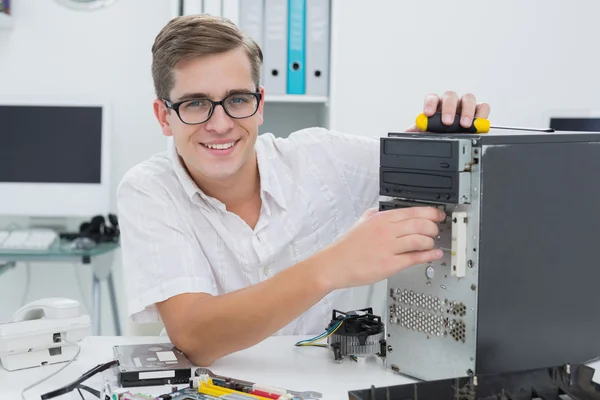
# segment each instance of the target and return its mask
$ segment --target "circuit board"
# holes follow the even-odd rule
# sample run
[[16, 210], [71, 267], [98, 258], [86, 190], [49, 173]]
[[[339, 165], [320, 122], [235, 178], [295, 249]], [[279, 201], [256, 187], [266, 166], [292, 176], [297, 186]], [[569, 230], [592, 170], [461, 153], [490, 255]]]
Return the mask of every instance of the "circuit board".
[[320, 393], [311, 391], [299, 392], [293, 391], [286, 389], [217, 375], [205, 368], [198, 368], [194, 377], [190, 380], [189, 387], [179, 389], [174, 386], [170, 392], [157, 396], [152, 396], [141, 393], [135, 393], [131, 390], [115, 392], [111, 393], [110, 397], [106, 397], [107, 400], [201, 400], [209, 399], [210, 400], [220, 399], [225, 400], [314, 400], [323, 397]]
[[139, 393], [126, 392], [118, 395], [113, 396], [115, 400], [154, 400], [158, 399], [163, 400], [212, 400], [215, 398], [212, 396], [203, 394], [198, 392], [198, 390], [193, 388], [183, 388], [185, 389], [178, 390], [171, 393], [160, 395], [162, 396], [156, 397], [150, 396]]
[[199, 393], [197, 389], [189, 388], [185, 388], [171, 393], [162, 395], [158, 397], [155, 397], [139, 393], [134, 393], [130, 391], [118, 394], [113, 395], [113, 400], [152, 400], [159, 399], [163, 400], [167, 399], [172, 400], [203, 400], [207, 399], [211, 400], [215, 397]]
[[294, 397], [286, 397], [279, 395], [272, 395], [269, 397], [265, 397], [250, 393], [233, 390], [231, 389], [223, 391], [224, 387], [209, 383], [199, 388], [185, 388], [155, 397], [139, 393], [133, 393], [130, 391], [113, 396], [113, 400], [213, 400], [216, 398], [224, 400], [245, 400], [282, 399], [299, 400], [302, 398]]

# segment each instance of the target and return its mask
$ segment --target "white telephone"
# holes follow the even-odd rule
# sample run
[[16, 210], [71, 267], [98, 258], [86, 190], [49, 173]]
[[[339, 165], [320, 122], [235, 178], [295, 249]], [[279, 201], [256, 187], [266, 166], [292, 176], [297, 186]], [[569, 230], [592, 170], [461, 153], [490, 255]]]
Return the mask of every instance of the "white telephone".
[[70, 361], [77, 352], [77, 345], [64, 342], [77, 343], [89, 335], [91, 323], [89, 315], [81, 315], [79, 302], [66, 298], [46, 298], [34, 301], [20, 308], [13, 316], [13, 322], [5, 323], [0, 323], [0, 361], [5, 369], [10, 371]]

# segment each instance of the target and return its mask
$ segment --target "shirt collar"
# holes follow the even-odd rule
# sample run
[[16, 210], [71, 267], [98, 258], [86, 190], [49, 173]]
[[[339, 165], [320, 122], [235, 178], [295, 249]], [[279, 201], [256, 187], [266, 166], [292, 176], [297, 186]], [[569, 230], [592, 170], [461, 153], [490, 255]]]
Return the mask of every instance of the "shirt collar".
[[[265, 195], [268, 194], [281, 208], [285, 209], [286, 204], [276, 172], [276, 167], [274, 164], [271, 149], [267, 148], [259, 136], [255, 146], [257, 157], [261, 188], [261, 198], [265, 204]], [[199, 197], [207, 203], [215, 206], [218, 208], [225, 210], [224, 204], [218, 200], [205, 194], [197, 185], [190, 176], [173, 143], [171, 143], [169, 150], [169, 157], [173, 166], [175, 173], [183, 187], [185, 192], [194, 203], [196, 198]]]
[[286, 204], [285, 197], [282, 191], [277, 171], [282, 169], [277, 165], [275, 158], [276, 151], [272, 146], [272, 141], [267, 141], [268, 138], [272, 138], [271, 134], [263, 134], [258, 137], [255, 148], [257, 155], [258, 167], [260, 176], [261, 188], [261, 195], [264, 201], [264, 195], [267, 194], [275, 201], [280, 208], [286, 209]]
[[193, 202], [198, 195], [206, 201], [210, 201], [210, 198], [203, 191], [199, 189], [197, 185], [190, 176], [183, 162], [178, 153], [174, 143], [171, 143], [169, 150], [169, 157], [173, 166], [174, 171], [180, 182], [184, 190]]

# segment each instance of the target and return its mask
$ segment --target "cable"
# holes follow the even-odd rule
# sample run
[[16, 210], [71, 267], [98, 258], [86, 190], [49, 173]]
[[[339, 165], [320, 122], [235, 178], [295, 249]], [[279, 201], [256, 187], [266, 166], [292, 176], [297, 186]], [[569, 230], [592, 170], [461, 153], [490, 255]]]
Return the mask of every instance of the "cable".
[[71, 342], [61, 337], [61, 341], [57, 343], [63, 342], [77, 346], [77, 351], [74, 357], [65, 365], [57, 371], [42, 379], [30, 385], [24, 389], [23, 390], [21, 394], [22, 395], [22, 399], [25, 400], [25, 398], [24, 393], [34, 387], [38, 385], [55, 376], [69, 366], [79, 355], [81, 351], [81, 346], [77, 343]]
[[81, 375], [78, 379], [60, 388], [44, 394], [41, 396], [41, 400], [45, 400], [54, 398], [78, 389], [82, 389], [87, 391], [99, 398], [101, 394], [100, 391], [91, 388], [81, 383], [85, 381], [98, 373], [102, 372], [114, 366], [119, 365], [118, 360], [113, 360], [102, 364], [100, 364]]
[[99, 391], [88, 386], [87, 385], [79, 384], [78, 386], [78, 390], [84, 390], [94, 395], [95, 397], [100, 398], [101, 394], [100, 391]]
[[346, 318], [343, 318], [328, 330], [317, 336], [313, 338], [299, 341], [294, 346], [309, 346], [322, 347], [326, 348], [329, 347], [325, 344], [317, 344], [318, 341], [325, 339], [330, 336], [338, 330], [343, 323]]

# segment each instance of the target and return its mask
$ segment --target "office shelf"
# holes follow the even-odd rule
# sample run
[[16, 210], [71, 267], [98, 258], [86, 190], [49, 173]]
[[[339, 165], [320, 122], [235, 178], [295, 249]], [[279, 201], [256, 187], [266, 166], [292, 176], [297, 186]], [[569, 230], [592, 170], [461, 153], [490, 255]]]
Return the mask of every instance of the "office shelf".
[[0, 13], [0, 29], [4, 29], [11, 28], [13, 24], [13, 19], [15, 19], [11, 16], [3, 13]]
[[324, 96], [296, 95], [268, 95], [268, 92], [265, 97], [265, 102], [291, 103], [325, 103], [328, 101], [328, 97]]

